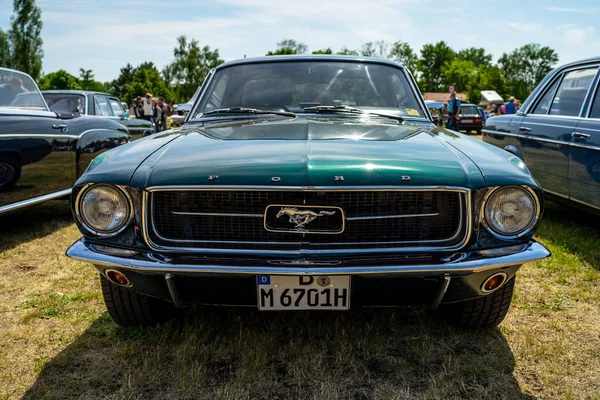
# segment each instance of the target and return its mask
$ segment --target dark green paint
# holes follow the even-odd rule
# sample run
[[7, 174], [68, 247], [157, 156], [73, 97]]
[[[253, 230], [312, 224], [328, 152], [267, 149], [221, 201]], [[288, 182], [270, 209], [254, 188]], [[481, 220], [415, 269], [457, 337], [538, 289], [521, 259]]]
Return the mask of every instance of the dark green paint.
[[[314, 186], [437, 185], [476, 188], [487, 186], [522, 184], [537, 186], [524, 165], [511, 154], [466, 136], [428, 125], [424, 126], [402, 125], [381, 120], [362, 120], [354, 116], [343, 118], [312, 117], [308, 118], [260, 120], [246, 119], [190, 125], [185, 129], [173, 130], [136, 141], [108, 152], [85, 173], [78, 183], [103, 182], [143, 187], [170, 185], [239, 185]], [[217, 180], [208, 180], [208, 175], [219, 175]], [[334, 176], [344, 176], [344, 181], [335, 181]], [[411, 176], [410, 181], [402, 181], [401, 176]], [[282, 178], [276, 183], [271, 180], [274, 176]]]

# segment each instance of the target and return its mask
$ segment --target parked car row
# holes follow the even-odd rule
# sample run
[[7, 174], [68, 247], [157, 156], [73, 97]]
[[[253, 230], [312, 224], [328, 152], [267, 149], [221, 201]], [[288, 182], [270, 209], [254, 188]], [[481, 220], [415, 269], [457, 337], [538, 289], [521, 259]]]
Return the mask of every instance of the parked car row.
[[[458, 116], [458, 127], [459, 131], [465, 131], [468, 133], [474, 132], [480, 136], [484, 122], [482, 113], [477, 105], [465, 103], [461, 105], [461, 112]], [[448, 109], [447, 105], [439, 101], [426, 100], [425, 102], [433, 120], [434, 124], [441, 127], [445, 127], [448, 119]]]
[[547, 194], [558, 200], [580, 205], [595, 213], [600, 213], [600, 57], [564, 65], [549, 73], [539, 84], [516, 114], [490, 117], [482, 134], [484, 140], [517, 156], [524, 162]]

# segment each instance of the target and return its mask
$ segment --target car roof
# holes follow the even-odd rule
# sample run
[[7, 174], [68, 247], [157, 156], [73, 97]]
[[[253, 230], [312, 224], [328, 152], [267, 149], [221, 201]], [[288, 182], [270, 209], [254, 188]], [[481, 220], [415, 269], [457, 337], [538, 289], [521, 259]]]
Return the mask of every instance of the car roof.
[[335, 61], [358, 62], [363, 62], [380, 64], [392, 66], [398, 68], [404, 68], [402, 65], [390, 60], [369, 57], [340, 55], [283, 55], [281, 56], [268, 56], [244, 58], [228, 61], [216, 67], [217, 70], [231, 66], [236, 65], [253, 64], [257, 63], [278, 62], [311, 61]]
[[103, 92], [90, 91], [80, 90], [44, 90], [40, 92], [43, 94], [47, 93], [48, 94], [77, 94], [86, 95], [93, 94], [104, 95], [114, 97], [119, 97], [117, 96]]
[[472, 106], [477, 107], [477, 105], [476, 104], [468, 103], [464, 103], [460, 105], [462, 106], [460, 107], [468, 106]]

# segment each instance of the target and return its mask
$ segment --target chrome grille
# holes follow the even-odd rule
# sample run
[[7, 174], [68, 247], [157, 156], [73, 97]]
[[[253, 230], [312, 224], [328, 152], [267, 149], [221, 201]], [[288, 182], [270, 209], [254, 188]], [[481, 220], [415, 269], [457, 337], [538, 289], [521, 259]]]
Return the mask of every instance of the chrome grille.
[[[435, 247], [446, 248], [460, 245], [466, 234], [466, 193], [461, 191], [439, 190], [309, 190], [188, 190], [152, 191], [147, 198], [149, 221], [147, 229], [149, 238], [153, 244], [163, 247], [256, 250], [311, 250], [422, 247]], [[264, 215], [266, 207], [273, 204], [340, 207], [345, 213], [345, 230], [339, 234], [271, 232], [264, 228]]]

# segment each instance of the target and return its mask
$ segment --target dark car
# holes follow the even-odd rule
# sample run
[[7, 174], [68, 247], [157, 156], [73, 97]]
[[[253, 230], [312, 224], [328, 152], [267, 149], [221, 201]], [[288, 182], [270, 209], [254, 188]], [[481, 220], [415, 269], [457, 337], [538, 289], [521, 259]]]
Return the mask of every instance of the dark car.
[[479, 111], [477, 106], [474, 104], [463, 103], [461, 106], [458, 123], [459, 130], [464, 131], [468, 133], [475, 131], [479, 135], [481, 134], [483, 126], [482, 117]]
[[533, 175], [541, 184], [545, 192], [560, 201], [567, 201], [571, 204], [578, 204], [595, 213], [600, 213], [600, 104], [599, 75], [600, 57], [567, 64], [549, 73], [535, 89], [517, 113], [513, 115], [502, 115], [489, 118], [485, 127], [483, 139], [487, 142], [511, 152], [523, 160]]
[[56, 103], [49, 108], [31, 77], [18, 71], [0, 68], [0, 214], [29, 205], [56, 198], [68, 197], [74, 182], [84, 171], [95, 156], [102, 152], [128, 142], [130, 138], [126, 128], [115, 120], [80, 116], [76, 103], [66, 99]]
[[524, 263], [549, 256], [549, 251], [532, 238], [541, 220], [544, 205], [541, 188], [516, 156], [476, 139], [434, 126], [412, 75], [403, 67], [388, 60], [337, 56], [283, 56], [230, 61], [215, 68], [183, 127], [153, 135], [105, 153], [77, 182], [72, 193], [72, 207], [83, 236], [67, 250], [68, 257], [93, 263], [100, 272], [103, 296], [110, 315], [120, 325], [153, 324], [175, 315], [175, 308], [202, 304], [249, 305], [264, 310], [342, 310], [364, 306], [430, 305], [453, 322], [471, 327], [495, 326], [504, 318], [510, 304], [518, 268]]
[[131, 118], [123, 107], [119, 98], [115, 96], [105, 93], [89, 91], [67, 90], [47, 90], [41, 92], [50, 107], [56, 102], [65, 99], [74, 102], [77, 106], [80, 113], [91, 116], [100, 116], [104, 119], [110, 118], [118, 121], [127, 127], [132, 139], [136, 139], [154, 133], [154, 126], [152, 122], [144, 119]]

